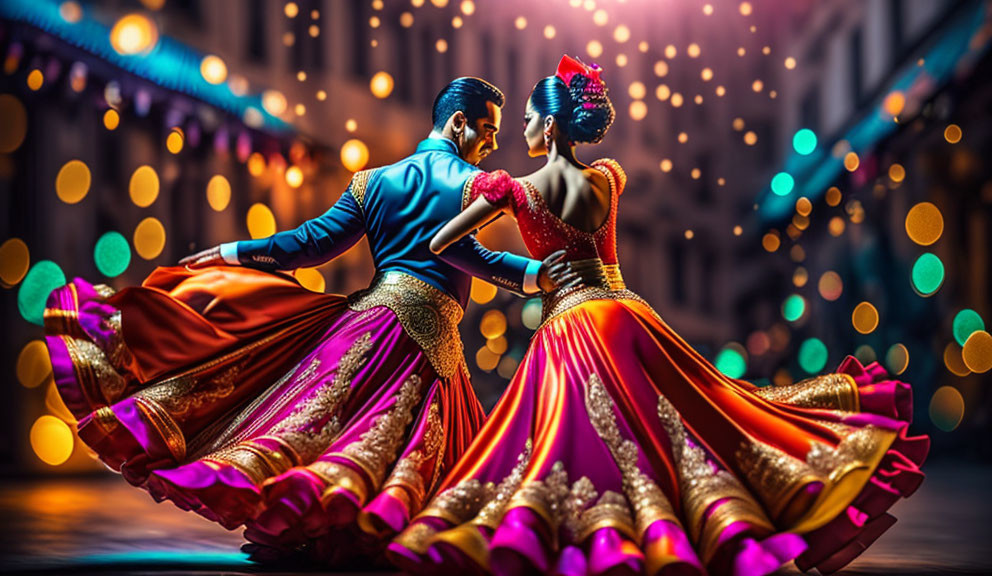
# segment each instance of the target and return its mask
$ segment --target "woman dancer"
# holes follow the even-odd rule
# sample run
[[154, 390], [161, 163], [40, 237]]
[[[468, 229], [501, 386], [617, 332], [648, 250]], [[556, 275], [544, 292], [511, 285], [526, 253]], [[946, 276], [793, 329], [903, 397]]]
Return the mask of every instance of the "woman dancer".
[[408, 571], [459, 570], [498, 573], [606, 574], [610, 573], [759, 575], [770, 573], [794, 558], [801, 569], [836, 570], [849, 562], [894, 522], [885, 510], [918, 487], [929, 438], [906, 436], [911, 410], [910, 386], [890, 379], [877, 363], [864, 367], [849, 357], [836, 372], [783, 387], [761, 388], [723, 375], [679, 337], [640, 297], [625, 288], [617, 263], [615, 232], [618, 200], [625, 186], [625, 173], [615, 161], [603, 159], [584, 166], [575, 156], [574, 144], [600, 142], [615, 116], [598, 67], [588, 67], [565, 56], [555, 75], [540, 80], [528, 100], [524, 134], [531, 156], [548, 156], [545, 166], [518, 180], [501, 171], [476, 176], [467, 190], [476, 200], [437, 234], [431, 248], [439, 251], [501, 210], [514, 216], [534, 258], [564, 248], [571, 267], [588, 285], [564, 288], [543, 297], [543, 319], [511, 384], [479, 434], [443, 482], [439, 493], [389, 548], [390, 559]]

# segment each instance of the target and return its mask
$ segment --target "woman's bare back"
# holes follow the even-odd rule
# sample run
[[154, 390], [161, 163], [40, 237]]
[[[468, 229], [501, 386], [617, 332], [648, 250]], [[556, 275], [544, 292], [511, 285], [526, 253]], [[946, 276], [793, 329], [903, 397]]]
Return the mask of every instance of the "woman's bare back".
[[587, 232], [593, 232], [603, 225], [609, 215], [610, 205], [610, 194], [609, 179], [600, 171], [590, 167], [581, 168], [570, 163], [561, 162], [549, 164], [522, 178], [533, 184], [548, 208], [554, 215], [572, 227]]

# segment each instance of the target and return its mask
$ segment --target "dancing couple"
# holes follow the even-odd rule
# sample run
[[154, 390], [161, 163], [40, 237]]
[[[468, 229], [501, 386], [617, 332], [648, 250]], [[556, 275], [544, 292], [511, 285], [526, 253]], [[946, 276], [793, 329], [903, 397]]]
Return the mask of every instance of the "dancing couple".
[[[530, 156], [548, 159], [540, 169], [520, 178], [475, 167], [496, 148], [504, 94], [480, 78], [457, 78], [433, 102], [433, 130], [412, 155], [394, 164], [357, 173], [335, 206], [319, 217], [265, 239], [223, 244], [154, 271], [141, 285], [117, 292], [76, 279], [51, 295], [44, 322], [58, 390], [78, 421], [79, 437], [131, 483], [232, 529], [243, 526], [254, 558], [315, 561], [336, 565], [385, 560], [414, 573], [683, 574], [767, 575], [793, 559], [800, 568], [832, 572], [849, 563], [894, 522], [887, 508], [919, 487], [929, 440], [908, 435], [912, 390], [874, 363], [865, 368], [849, 356], [835, 372], [787, 386], [762, 388], [725, 376], [674, 332], [643, 299], [625, 287], [616, 255], [616, 217], [627, 177], [616, 160], [578, 161], [574, 146], [600, 142], [615, 116], [601, 70], [565, 56], [555, 73], [537, 82], [527, 102], [524, 135]], [[543, 318], [513, 379], [487, 419], [471, 387], [458, 330], [473, 275], [520, 294], [541, 294]], [[347, 296], [311, 293], [282, 271], [321, 264], [339, 255], [367, 236], [377, 272], [369, 288]], [[531, 258], [487, 250], [473, 232], [504, 213], [515, 218]]]

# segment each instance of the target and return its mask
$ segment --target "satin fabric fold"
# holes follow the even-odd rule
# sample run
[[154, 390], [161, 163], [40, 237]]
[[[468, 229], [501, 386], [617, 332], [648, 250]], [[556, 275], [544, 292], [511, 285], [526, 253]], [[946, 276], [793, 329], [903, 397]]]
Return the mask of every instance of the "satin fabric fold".
[[767, 389], [724, 376], [680, 338], [643, 301], [619, 299], [586, 300], [549, 320], [537, 331], [514, 379], [465, 455], [443, 481], [437, 495], [389, 547], [387, 554], [398, 567], [413, 573], [444, 573], [453, 566], [464, 572], [503, 574], [536, 573], [563, 574], [645, 573], [767, 575], [795, 558], [802, 568], [839, 569], [888, 527], [886, 509], [918, 487], [929, 440], [906, 435], [912, 398], [908, 385], [889, 379], [877, 363], [865, 368], [849, 357], [836, 372], [786, 387]]

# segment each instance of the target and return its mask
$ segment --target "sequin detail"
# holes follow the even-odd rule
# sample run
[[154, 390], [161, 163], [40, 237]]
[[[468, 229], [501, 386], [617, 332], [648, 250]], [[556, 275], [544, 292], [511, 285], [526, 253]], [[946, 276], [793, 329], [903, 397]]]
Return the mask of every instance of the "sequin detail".
[[354, 174], [347, 190], [354, 197], [360, 208], [364, 211], [364, 203], [367, 185], [376, 169], [358, 171]]
[[755, 394], [770, 401], [799, 407], [838, 410], [852, 412], [856, 412], [860, 410], [858, 387], [851, 375], [836, 373], [810, 378], [787, 386], [768, 386], [754, 390]]

